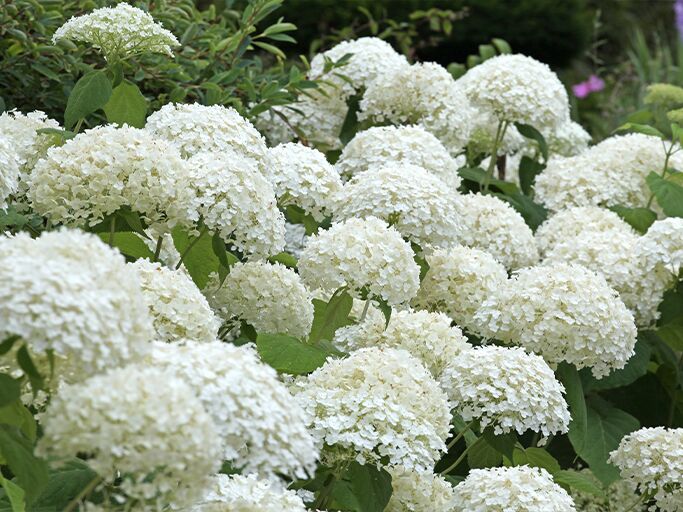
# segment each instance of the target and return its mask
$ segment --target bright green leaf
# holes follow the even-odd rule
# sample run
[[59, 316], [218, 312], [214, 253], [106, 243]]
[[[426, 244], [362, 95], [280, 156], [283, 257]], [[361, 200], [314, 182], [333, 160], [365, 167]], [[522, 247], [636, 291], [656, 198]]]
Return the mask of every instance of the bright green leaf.
[[121, 125], [126, 124], [138, 128], [143, 128], [145, 124], [145, 120], [148, 106], [146, 100], [137, 85], [127, 80], [123, 80], [118, 86], [114, 88], [108, 101], [103, 108], [109, 122], [115, 124]]
[[548, 148], [547, 143], [544, 136], [537, 129], [530, 125], [526, 124], [518, 123], [514, 123], [521, 135], [537, 142], [540, 151], [545, 162], [548, 158]]
[[[113, 239], [113, 246], [119, 249], [122, 254], [135, 259], [144, 258], [153, 259], [154, 255], [152, 252], [142, 240], [139, 236], [132, 232], [115, 232]], [[110, 237], [109, 233], [98, 233], [98, 236], [104, 241], [108, 243]]]
[[593, 495], [604, 499], [606, 495], [601, 483], [589, 472], [581, 472], [573, 470], [561, 470], [553, 473], [553, 478], [555, 482], [563, 487], [567, 490], [572, 490]]
[[665, 138], [664, 134], [655, 128], [649, 125], [627, 122], [616, 129], [615, 132], [623, 132], [623, 131], [640, 133], [653, 136], [660, 138]]
[[327, 358], [333, 354], [317, 346], [305, 343], [294, 337], [283, 334], [277, 334], [259, 333], [256, 340], [257, 349], [261, 359], [279, 372], [297, 375], [308, 374], [324, 364]]
[[111, 83], [104, 71], [91, 71], [82, 77], [76, 83], [68, 98], [65, 113], [65, 128], [70, 129], [76, 124], [78, 120], [84, 118], [105, 106], [112, 94], [112, 88]]
[[648, 208], [630, 208], [623, 206], [617, 205], [609, 208], [617, 214], [637, 231], [642, 234], [646, 233], [649, 228], [657, 218], [657, 214]]
[[0, 424], [0, 453], [15, 476], [18, 484], [25, 492], [27, 503], [32, 503], [40, 494], [46, 486], [48, 479], [47, 463], [35, 457], [33, 445], [29, 439], [25, 437], [17, 427], [5, 424]]
[[5, 478], [0, 473], [0, 482], [10, 502], [12, 512], [25, 512], [25, 493], [23, 489], [11, 481]]
[[19, 399], [21, 390], [19, 382], [6, 373], [0, 373], [0, 407], [6, 406]]
[[648, 186], [656, 198], [658, 203], [666, 215], [673, 217], [683, 217], [683, 187], [677, 184], [663, 178], [655, 172], [651, 172], [646, 179]]
[[514, 450], [512, 460], [515, 466], [521, 465], [525, 465], [542, 468], [546, 470], [553, 475], [561, 469], [559, 462], [549, 453], [545, 449], [534, 447], [524, 448], [518, 445]]
[[320, 340], [332, 340], [337, 329], [351, 324], [352, 322], [349, 317], [353, 303], [351, 296], [344, 290], [337, 290], [327, 303], [318, 299], [313, 299], [314, 311], [313, 323], [309, 337], [309, 342], [316, 342]]
[[185, 231], [178, 227], [172, 231], [172, 235], [175, 247], [182, 256], [184, 253], [183, 263], [196, 285], [201, 289], [205, 287], [208, 281], [209, 275], [214, 272], [218, 273], [220, 265], [219, 259], [215, 254], [212, 245], [212, 237], [204, 232], [198, 240], [196, 236], [189, 236]]
[[586, 441], [588, 425], [587, 409], [581, 380], [578, 372], [574, 366], [567, 363], [561, 363], [558, 367], [556, 372], [558, 378], [564, 386], [566, 391], [566, 398], [571, 416], [568, 435], [571, 443], [577, 453], [582, 449]]
[[347, 100], [348, 110], [340, 131], [339, 137], [343, 145], [346, 145], [355, 135], [358, 129], [358, 112], [360, 108], [360, 101], [361, 97], [359, 95], [355, 95]]
[[85, 462], [79, 459], [73, 459], [65, 462], [49, 472], [49, 479], [46, 487], [34, 504], [32, 508], [37, 509], [51, 507], [55, 510], [63, 510], [68, 504], [72, 500], [77, 496], [79, 492], [85, 488], [97, 475]]
[[381, 512], [385, 510], [392, 494], [391, 477], [386, 470], [378, 468], [373, 464], [362, 465], [354, 461], [347, 468], [339, 480], [335, 481], [331, 493], [332, 501], [330, 509], [354, 512]]

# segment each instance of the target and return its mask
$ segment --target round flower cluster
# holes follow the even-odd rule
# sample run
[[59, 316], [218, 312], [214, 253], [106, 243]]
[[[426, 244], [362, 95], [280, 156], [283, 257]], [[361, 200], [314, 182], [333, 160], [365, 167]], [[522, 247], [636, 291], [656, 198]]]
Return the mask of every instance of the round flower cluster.
[[274, 483], [264, 480], [260, 480], [254, 475], [234, 475], [218, 474], [213, 476], [203, 495], [193, 506], [189, 507], [188, 512], [307, 512], [304, 504], [294, 491], [278, 488]]
[[462, 182], [457, 169], [462, 166], [459, 161], [451, 156], [439, 140], [420, 126], [383, 126], [370, 128], [357, 134], [344, 148], [335, 166], [342, 176], [350, 178], [364, 171], [405, 164], [421, 167], [443, 180], [451, 190], [456, 191]]
[[297, 397], [312, 417], [310, 429], [326, 446], [323, 457], [333, 460], [356, 460], [360, 463], [378, 463], [385, 457], [391, 465], [401, 465], [407, 469], [428, 470], [446, 449], [445, 440], [449, 433], [450, 405], [445, 394], [421, 363], [402, 349], [375, 347], [359, 349], [343, 360], [328, 359], [327, 363], [298, 384], [299, 390]]
[[678, 512], [683, 504], [683, 429], [670, 429], [662, 427], [643, 428], [624, 437], [615, 451], [611, 452], [609, 461], [620, 468], [622, 478], [627, 479], [638, 488], [641, 493], [653, 493], [660, 511], [666, 512]]
[[[665, 155], [661, 140], [656, 137], [637, 133], [611, 137], [575, 156], [567, 158], [557, 157], [550, 159], [545, 170], [538, 175], [535, 181], [535, 190], [537, 199], [551, 210], [555, 211], [573, 206], [621, 205], [629, 207], [642, 207], [648, 202], [650, 191], [645, 179], [650, 172], [655, 171], [661, 172], [664, 165]], [[680, 152], [672, 155], [668, 166], [675, 168], [683, 168], [683, 156]]]
[[68, 381], [80, 379], [136, 359], [145, 352], [154, 332], [137, 276], [118, 251], [111, 248], [94, 235], [64, 228], [58, 231], [46, 232], [34, 240], [25, 232], [12, 237], [0, 237], [0, 317], [0, 340], [15, 334], [21, 336], [33, 353], [44, 355], [47, 351], [53, 351], [59, 376]]
[[153, 320], [157, 340], [168, 342], [174, 342], [187, 338], [197, 341], [207, 342], [215, 339], [219, 327], [219, 323], [205, 298], [186, 272], [173, 270], [163, 266], [159, 263], [153, 263], [145, 259], [140, 259], [131, 264], [139, 279], [143, 293], [143, 297]]
[[[362, 37], [351, 41], [342, 41], [331, 49], [315, 56], [311, 61], [310, 76], [314, 78], [323, 78], [335, 86], [343, 98], [351, 97], [355, 92], [365, 89], [376, 79], [382, 77], [396, 69], [409, 66], [404, 56], [396, 52], [387, 42], [375, 37]], [[326, 62], [336, 62], [350, 53], [350, 57], [346, 63], [330, 72], [325, 73]]]
[[187, 160], [189, 179], [185, 185], [193, 189], [196, 195], [197, 209], [206, 227], [210, 230], [219, 234], [224, 241], [233, 245], [240, 251], [256, 257], [264, 257], [281, 252], [284, 247], [285, 222], [284, 217], [277, 207], [275, 194], [271, 185], [247, 160], [236, 155], [201, 153]]
[[458, 197], [457, 208], [462, 226], [460, 240], [461, 244], [488, 252], [507, 268], [513, 270], [538, 263], [539, 256], [533, 233], [520, 214], [504, 201], [493, 196], [477, 194], [469, 194]]
[[579, 124], [570, 120], [565, 120], [548, 133], [546, 137], [548, 145], [548, 150], [550, 154], [568, 157], [577, 155], [586, 150], [591, 140], [591, 135]]
[[419, 285], [419, 266], [415, 263], [412, 249], [397, 230], [376, 217], [368, 217], [364, 219], [353, 218], [332, 225], [330, 229], [311, 236], [299, 259], [298, 268], [303, 281], [311, 289], [320, 289], [332, 291], [347, 285], [351, 294], [356, 297], [380, 298], [392, 305], [402, 304], [409, 301], [416, 295]]
[[445, 68], [435, 63], [417, 63], [410, 66], [402, 66], [394, 68], [369, 85], [360, 103], [359, 120], [371, 120], [376, 123], [407, 124], [419, 124], [441, 141], [451, 154], [458, 154], [467, 145], [470, 135], [474, 114], [463, 91]]
[[258, 332], [275, 333], [284, 333], [303, 338], [307, 337], [311, 329], [314, 311], [311, 295], [303, 284], [297, 273], [281, 264], [256, 261], [257, 262], [235, 263], [221, 286], [216, 276], [211, 279], [204, 292], [215, 311], [227, 322], [236, 317], [252, 325]]
[[429, 268], [423, 279], [417, 296], [411, 303], [416, 307], [448, 314], [458, 325], [471, 330], [475, 326], [474, 315], [483, 302], [497, 289], [507, 281], [507, 270], [488, 253], [475, 249], [459, 246], [448, 249], [440, 249], [428, 254], [426, 258]]
[[673, 277], [678, 275], [683, 262], [683, 219], [673, 217], [653, 222], [646, 234], [640, 239], [638, 249], [640, 255], [643, 259], [646, 271], [657, 269], [668, 271]]
[[14, 148], [15, 146], [12, 140], [3, 134], [0, 134], [0, 209], [5, 209], [7, 206], [7, 199], [18, 190], [19, 183], [20, 169], [18, 156]]
[[148, 224], [187, 225], [196, 219], [191, 191], [186, 185], [190, 181], [185, 163], [176, 149], [170, 144], [154, 137], [145, 131], [125, 126], [120, 128], [110, 125], [90, 129], [67, 141], [63, 146], [49, 148], [46, 158], [38, 161], [29, 178], [28, 197], [37, 213], [50, 217], [53, 222], [81, 226], [86, 225], [93, 226], [123, 207], [128, 207], [139, 214]]
[[393, 164], [382, 168], [363, 172], [353, 177], [344, 187], [337, 197], [336, 220], [345, 220], [350, 218], [374, 216], [384, 220], [395, 228], [403, 237], [423, 247], [433, 246], [440, 247], [448, 247], [456, 243], [460, 237], [460, 227], [456, 205], [458, 198], [457, 193], [449, 188], [442, 180], [422, 168], [408, 164]]
[[204, 152], [221, 154], [230, 158], [234, 155], [247, 161], [262, 173], [266, 172], [268, 164], [268, 154], [265, 140], [249, 121], [232, 108], [219, 105], [207, 106], [196, 104], [167, 104], [147, 118], [145, 130], [174, 144], [185, 158]]
[[301, 208], [319, 222], [332, 213], [334, 197], [342, 189], [342, 183], [338, 173], [321, 152], [297, 143], [289, 143], [280, 145], [269, 150], [270, 157], [266, 175], [269, 180], [273, 185], [276, 195], [282, 205], [292, 204]]
[[454, 512], [505, 512], [514, 510], [516, 512], [576, 512], [575, 506], [571, 498], [564, 489], [555, 484], [551, 476], [545, 469], [526, 466], [472, 469], [466, 479], [455, 487], [455, 505]]
[[391, 467], [387, 468], [392, 478], [392, 494], [385, 510], [387, 512], [417, 512], [426, 511], [451, 512], [454, 506], [454, 490], [450, 483], [441, 476], [429, 472], [410, 470], [400, 467]]
[[475, 317], [479, 332], [485, 336], [520, 345], [540, 355], [552, 365], [566, 360], [578, 368], [591, 367], [594, 376], [599, 379], [614, 370], [622, 368], [633, 354], [637, 334], [633, 316], [604, 278], [578, 265], [561, 263], [528, 268], [518, 271], [506, 286], [500, 286], [482, 305]]
[[59, 40], [66, 39], [85, 42], [100, 50], [108, 61], [124, 60], [131, 57], [145, 53], [160, 53], [173, 56], [171, 48], [181, 45], [175, 36], [155, 21], [149, 13], [123, 2], [113, 7], [106, 7], [97, 9], [88, 14], [73, 17], [58, 29], [53, 36], [52, 41], [55, 45]]
[[79, 385], [65, 385], [52, 399], [41, 419], [44, 435], [38, 446], [38, 453], [48, 456], [73, 457], [83, 453], [90, 455], [86, 462], [106, 483], [113, 483], [118, 476], [122, 478], [121, 488], [131, 497], [142, 500], [162, 499], [166, 502], [186, 503], [200, 493], [209, 476], [220, 468], [220, 440], [212, 419], [199, 402], [190, 386], [171, 372], [135, 364], [92, 377]]
[[187, 341], [181, 344], [169, 344], [157, 343], [148, 358], [152, 366], [174, 372], [191, 387], [215, 423], [220, 439], [217, 444], [222, 450], [222, 459], [230, 461], [234, 466], [248, 472], [254, 472], [269, 477], [280, 474], [303, 478], [313, 473], [318, 454], [313, 438], [306, 429], [306, 417], [285, 386], [278, 380], [276, 372], [270, 367], [262, 363], [252, 348], [247, 346], [238, 347], [218, 341], [201, 343]]
[[468, 98], [476, 108], [492, 112], [499, 121], [516, 122], [532, 125], [538, 129], [557, 125], [569, 118], [569, 104], [565, 87], [554, 72], [545, 64], [523, 55], [500, 55], [487, 60], [471, 69], [463, 78], [463, 87]]
[[441, 376], [442, 388], [448, 393], [453, 405], [465, 421], [478, 419], [482, 428], [491, 424], [497, 434], [509, 432], [514, 429], [521, 435], [528, 430], [542, 432], [544, 436], [557, 433], [566, 433], [571, 419], [563, 396], [564, 388], [555, 378], [554, 372], [540, 356], [526, 353], [523, 349], [492, 346], [485, 346], [462, 352], [451, 360]]
[[435, 378], [439, 377], [444, 369], [460, 352], [471, 348], [461, 330], [456, 326], [451, 326], [451, 319], [443, 314], [424, 311], [414, 311], [404, 310], [393, 313], [388, 324], [384, 330], [385, 324], [384, 316], [380, 314], [373, 317], [371, 322], [364, 322], [359, 330], [355, 331], [353, 336], [335, 337], [335, 342], [340, 349], [349, 352], [362, 347], [379, 346], [403, 349], [407, 351], [422, 362]]

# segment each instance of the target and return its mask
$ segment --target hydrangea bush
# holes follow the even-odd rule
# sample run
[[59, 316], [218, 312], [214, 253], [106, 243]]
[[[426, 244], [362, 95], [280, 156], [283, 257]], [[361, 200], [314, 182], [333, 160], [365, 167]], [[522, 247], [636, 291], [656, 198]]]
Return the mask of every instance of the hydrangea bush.
[[457, 78], [437, 63], [411, 62], [379, 37], [344, 41], [315, 55], [302, 78], [278, 62], [269, 67], [242, 60], [243, 53], [263, 51], [282, 61], [292, 25], [281, 20], [258, 33], [254, 27], [276, 10], [282, 0], [251, 0], [237, 17], [233, 31], [211, 49], [229, 77], [206, 70], [206, 89], [258, 72], [270, 75], [268, 92], [236, 88], [232, 100], [222, 94], [148, 98], [130, 77], [136, 66], [194, 52], [192, 28], [176, 33], [146, 10], [122, 3], [73, 17], [52, 35], [61, 48], [85, 46], [100, 59], [72, 87], [61, 125], [40, 110], [1, 113], [0, 127], [0, 510], [26, 511], [377, 512], [626, 512], [632, 510], [683, 512], [683, 287], [678, 283], [683, 259], [683, 129], [673, 123], [665, 135], [657, 127], [630, 122], [598, 145], [573, 121], [565, 87], [549, 67], [528, 56], [505, 54], [484, 60]]

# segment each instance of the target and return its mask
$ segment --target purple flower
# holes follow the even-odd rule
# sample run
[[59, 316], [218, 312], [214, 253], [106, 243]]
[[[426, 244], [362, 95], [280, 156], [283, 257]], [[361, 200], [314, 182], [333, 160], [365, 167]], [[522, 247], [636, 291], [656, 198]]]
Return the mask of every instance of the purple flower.
[[676, 25], [679, 35], [679, 37], [683, 39], [683, 0], [676, 0], [674, 4], [674, 8]]
[[574, 94], [577, 98], [583, 98], [587, 97], [591, 93], [600, 91], [605, 88], [605, 84], [603, 80], [597, 76], [593, 74], [586, 80], [582, 82], [576, 84], [572, 86], [572, 90]]

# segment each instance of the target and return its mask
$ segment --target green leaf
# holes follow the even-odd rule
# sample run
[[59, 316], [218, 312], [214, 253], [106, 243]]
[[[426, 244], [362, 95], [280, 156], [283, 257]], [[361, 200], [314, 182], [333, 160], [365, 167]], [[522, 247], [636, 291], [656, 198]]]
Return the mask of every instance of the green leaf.
[[530, 196], [532, 191], [532, 187], [536, 177], [546, 166], [527, 156], [523, 156], [519, 166], [519, 177], [521, 189], [525, 195]]
[[660, 138], [665, 138], [664, 134], [655, 128], [646, 124], [642, 124], [627, 122], [616, 129], [615, 132], [620, 132], [624, 131], [640, 133], [653, 136]]
[[683, 350], [683, 315], [659, 327], [656, 332], [659, 337], [669, 346], [674, 350], [679, 351]]
[[347, 101], [348, 109], [347, 113], [340, 131], [339, 137], [343, 145], [346, 145], [356, 134], [358, 127], [358, 112], [360, 108], [360, 103], [361, 95], [354, 95]]
[[85, 462], [79, 459], [72, 459], [60, 465], [49, 472], [49, 479], [45, 489], [35, 502], [32, 508], [37, 509], [51, 507], [55, 510], [63, 510], [91, 481], [97, 477], [97, 474], [89, 468]]
[[478, 438], [476, 442], [468, 448], [467, 457], [468, 464], [470, 468], [485, 468], [497, 466], [501, 463], [503, 457], [500, 451], [493, 446], [482, 436]]
[[0, 482], [10, 502], [12, 512], [25, 512], [25, 493], [23, 489], [11, 481], [5, 478], [0, 473]]
[[0, 344], [0, 355], [3, 355], [9, 352], [17, 341], [21, 339], [20, 335], [11, 335], [3, 340]]
[[608, 208], [616, 213], [625, 221], [641, 234], [646, 233], [649, 228], [657, 218], [657, 214], [648, 208], [630, 208], [619, 205]]
[[569, 426], [568, 436], [571, 443], [577, 453], [582, 449], [586, 441], [588, 425], [587, 407], [585, 401], [582, 383], [581, 379], [577, 370], [574, 366], [567, 363], [561, 363], [558, 367], [556, 373], [558, 378], [564, 386], [566, 391], [566, 399], [571, 416], [571, 420]]
[[65, 113], [65, 128], [70, 129], [76, 124], [78, 120], [86, 117], [97, 110], [103, 108], [107, 103], [112, 94], [112, 86], [104, 71], [92, 71], [81, 77], [75, 85], [68, 98]]
[[453, 62], [448, 65], [447, 68], [448, 71], [452, 76], [456, 80], [461, 77], [466, 73], [467, 69], [465, 65], [458, 63]]
[[510, 194], [502, 194], [494, 193], [495, 196], [509, 203], [514, 209], [518, 211], [523, 218], [526, 224], [534, 231], [547, 219], [548, 213], [547, 209], [541, 205], [535, 202], [527, 196], [520, 193]]
[[[201, 289], [205, 287], [208, 281], [209, 275], [214, 272], [218, 273], [220, 265], [219, 259], [215, 254], [212, 245], [212, 237], [205, 233], [195, 243], [196, 237], [190, 237], [181, 227], [176, 227], [172, 232], [172, 237], [174, 241], [174, 245], [181, 255], [184, 254], [183, 264], [197, 286]], [[189, 251], [187, 250], [191, 243], [193, 244]]]
[[331, 493], [332, 501], [330, 509], [357, 512], [380, 512], [384, 511], [390, 499], [392, 493], [391, 476], [387, 471], [370, 464], [362, 465], [354, 461], [346, 469], [339, 479], [334, 482]]
[[[154, 255], [151, 250], [145, 244], [138, 235], [132, 232], [115, 232], [113, 239], [113, 246], [119, 249], [121, 253], [133, 259], [146, 258], [153, 260]], [[101, 233], [97, 234], [102, 240], [108, 243], [110, 238], [110, 233]]]
[[344, 288], [336, 291], [327, 303], [318, 299], [313, 299], [314, 311], [314, 315], [313, 322], [310, 334], [308, 338], [309, 342], [316, 342], [320, 340], [332, 340], [337, 329], [353, 323], [349, 318], [349, 314], [353, 304], [353, 300]]
[[279, 263], [289, 268], [295, 269], [297, 267], [298, 261], [296, 257], [286, 252], [282, 252], [268, 258], [269, 263]]
[[47, 485], [48, 477], [47, 464], [33, 455], [33, 444], [18, 428], [10, 425], [0, 424], [0, 453], [15, 476], [18, 484], [26, 494], [26, 501], [30, 504], [36, 499]]
[[521, 135], [537, 142], [540, 151], [545, 162], [548, 158], [548, 148], [547, 143], [544, 136], [537, 129], [530, 125], [526, 124], [518, 123], [514, 123]]
[[610, 452], [616, 449], [624, 436], [640, 427], [639, 421], [629, 414], [613, 406], [606, 401], [594, 395], [587, 403], [587, 427], [585, 441], [581, 449], [576, 449], [577, 453], [584, 461], [588, 463], [592, 472], [604, 485], [608, 485], [619, 478], [619, 469], [607, 462]]
[[283, 60], [286, 59], [286, 56], [282, 50], [273, 45], [263, 42], [255, 41], [252, 43], [256, 46], [261, 48]]
[[0, 424], [7, 424], [19, 428], [22, 433], [31, 441], [35, 441], [37, 433], [37, 428], [35, 420], [32, 413], [22, 404], [20, 400], [16, 400], [16, 401], [3, 407], [0, 407]]
[[[463, 179], [474, 182], [482, 186], [486, 178], [486, 172], [482, 169], [478, 167], [472, 168], [461, 168], [457, 171]], [[506, 195], [515, 194], [519, 194], [519, 188], [513, 183], [504, 181], [493, 177], [490, 181], [490, 186], [497, 188]]]
[[489, 59], [495, 56], [496, 54], [496, 50], [494, 46], [492, 45], [485, 44], [483, 45], [479, 45], [478, 50], [479, 50], [479, 54], [484, 61]]
[[483, 433], [483, 437], [489, 445], [496, 449], [501, 454], [509, 459], [513, 459], [513, 452], [518, 439], [514, 432], [496, 435], [492, 427], [487, 427]]
[[237, 257], [227, 251], [225, 243], [217, 232], [215, 233], [211, 240], [212, 246], [214, 253], [218, 259], [220, 266], [219, 273], [221, 277], [221, 283], [229, 271], [231, 266], [239, 261]]
[[21, 391], [19, 382], [6, 373], [0, 373], [0, 407], [3, 407], [14, 402], [20, 398], [20, 391]]
[[683, 217], [683, 187], [677, 184], [663, 178], [655, 172], [652, 172], [647, 176], [646, 181], [651, 191], [655, 196], [658, 203], [666, 215], [673, 217]]
[[127, 80], [123, 80], [119, 85], [114, 88], [108, 101], [103, 108], [107, 118], [110, 123], [121, 125], [126, 124], [133, 127], [140, 128], [144, 127], [148, 104], [137, 85]]
[[388, 327], [389, 322], [392, 314], [392, 308], [384, 298], [376, 298], [377, 305], [380, 310], [383, 314], [385, 318], [385, 328]]
[[553, 480], [567, 490], [572, 490], [590, 494], [604, 499], [606, 495], [601, 483], [589, 472], [581, 472], [574, 470], [561, 470], [553, 473]]
[[261, 359], [279, 372], [297, 375], [302, 375], [310, 373], [324, 364], [327, 358], [333, 354], [317, 346], [305, 343], [294, 337], [283, 334], [258, 333], [256, 341], [257, 349]]
[[455, 436], [456, 435], [464, 431], [463, 437], [468, 445], [472, 444], [477, 441], [477, 437], [471, 428], [467, 428], [469, 424], [463, 420], [459, 414], [453, 414], [452, 420], [452, 424], [455, 428], [456, 432]]
[[549, 453], [545, 449], [534, 447], [524, 448], [518, 445], [514, 450], [512, 457], [512, 461], [515, 466], [522, 465], [526, 465], [545, 469], [553, 475], [561, 470], [559, 462]]
[[646, 374], [652, 350], [651, 346], [643, 338], [639, 338], [634, 348], [635, 354], [628, 361], [624, 368], [612, 372], [608, 375], [600, 379], [596, 379], [591, 375], [589, 370], [581, 370], [583, 386], [586, 392], [604, 390], [627, 386]]
[[492, 38], [492, 43], [496, 48], [500, 54], [508, 54], [512, 53], [512, 51], [511, 47], [508, 42], [502, 39], [498, 38]]
[[28, 377], [34, 394], [39, 390], [44, 388], [44, 380], [33, 362], [25, 344], [17, 352], [17, 361], [20, 367]]

